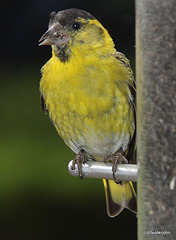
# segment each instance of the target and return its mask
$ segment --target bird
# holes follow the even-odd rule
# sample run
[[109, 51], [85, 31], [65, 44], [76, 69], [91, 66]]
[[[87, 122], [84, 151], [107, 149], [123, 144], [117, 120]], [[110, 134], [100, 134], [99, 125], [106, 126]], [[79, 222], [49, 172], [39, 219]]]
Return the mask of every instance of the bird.
[[72, 163], [72, 170], [77, 164], [80, 178], [83, 179], [82, 165], [90, 160], [114, 163], [112, 169], [114, 180], [103, 179], [106, 199], [107, 213], [109, 217], [116, 217], [125, 207], [135, 213], [137, 212], [137, 207], [136, 194], [132, 182], [128, 182], [116, 181], [115, 176], [116, 168], [118, 163], [125, 164], [130, 163], [134, 160], [135, 142], [135, 83], [129, 60], [125, 56], [124, 54], [116, 50], [115, 45], [107, 30], [103, 26], [93, 15], [84, 10], [73, 8], [50, 13], [48, 30], [43, 34], [39, 41], [39, 45], [50, 45], [52, 50], [52, 56], [41, 69], [40, 92], [43, 111], [48, 114], [59, 135], [76, 155]]

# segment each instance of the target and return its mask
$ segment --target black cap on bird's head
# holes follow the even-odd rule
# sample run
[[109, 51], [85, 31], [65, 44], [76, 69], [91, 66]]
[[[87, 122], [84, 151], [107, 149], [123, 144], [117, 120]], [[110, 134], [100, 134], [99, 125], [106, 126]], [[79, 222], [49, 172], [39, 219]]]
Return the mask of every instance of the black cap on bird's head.
[[68, 32], [73, 32], [77, 30], [81, 27], [81, 22], [79, 22], [79, 18], [80, 20], [81, 18], [86, 20], [91, 19], [95, 19], [91, 14], [83, 10], [72, 8], [73, 9], [68, 9], [61, 11], [57, 12], [52, 12], [50, 15], [49, 27], [48, 29], [39, 40], [40, 44], [38, 45], [57, 45], [64, 44], [68, 39]]
[[[96, 50], [100, 55], [104, 48], [102, 55], [109, 54], [110, 49], [114, 50], [114, 44], [106, 29], [102, 26], [100, 22], [94, 18], [91, 14], [83, 10], [72, 8], [74, 9], [69, 9], [57, 12], [52, 12], [50, 15], [49, 28], [39, 40], [40, 44], [38, 45], [52, 45], [53, 54], [57, 56], [60, 61], [65, 62], [69, 60], [75, 50], [81, 52], [84, 56], [85, 54], [89, 55], [94, 54]], [[106, 53], [105, 52], [105, 46], [107, 46]]]
[[[44, 45], [52, 45], [53, 50], [56, 55], [62, 62], [66, 62], [68, 60], [71, 53], [71, 47], [73, 43], [78, 32], [82, 32], [83, 26], [89, 21], [87, 20], [91, 20], [95, 19], [91, 14], [83, 10], [73, 8], [57, 12], [52, 12], [50, 15], [49, 27], [47, 31], [42, 36], [39, 41], [40, 42], [39, 46]], [[82, 39], [78, 40], [83, 43]]]

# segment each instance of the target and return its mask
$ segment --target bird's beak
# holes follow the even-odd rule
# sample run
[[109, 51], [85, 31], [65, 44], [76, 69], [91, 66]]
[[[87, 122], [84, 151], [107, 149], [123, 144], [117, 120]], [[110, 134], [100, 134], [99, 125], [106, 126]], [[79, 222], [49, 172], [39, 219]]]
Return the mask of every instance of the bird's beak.
[[55, 24], [49, 27], [49, 28], [42, 36], [39, 40], [39, 46], [44, 45], [59, 45], [65, 42], [68, 38], [66, 34], [62, 31], [59, 25]]

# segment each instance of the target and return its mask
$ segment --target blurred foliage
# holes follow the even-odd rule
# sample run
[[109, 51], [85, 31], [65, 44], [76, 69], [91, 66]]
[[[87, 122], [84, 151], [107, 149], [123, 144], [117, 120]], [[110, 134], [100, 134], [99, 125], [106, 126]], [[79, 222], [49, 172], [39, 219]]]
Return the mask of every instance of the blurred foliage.
[[[68, 198], [73, 189], [72, 183], [78, 185], [78, 180], [70, 176], [67, 171], [67, 164], [74, 156], [70, 149], [65, 145], [50, 122], [48, 117], [43, 114], [40, 104], [39, 84], [40, 74], [23, 68], [22, 71], [13, 70], [9, 73], [1, 73], [1, 75], [4, 80], [1, 86], [1, 127], [2, 125], [0, 144], [1, 163], [0, 174], [0, 191], [5, 194], [11, 190], [24, 190], [24, 186], [44, 189], [46, 191], [53, 192], [57, 195], [63, 195], [63, 198]], [[85, 192], [82, 182], [79, 181], [82, 194]], [[78, 194], [78, 191], [76, 186], [74, 192]]]
[[[136, 239], [136, 216], [125, 209], [116, 219], [109, 219], [106, 214], [104, 190], [101, 180], [89, 179], [80, 180], [69, 175], [66, 164], [76, 155], [63, 143], [49, 119], [42, 111], [40, 104], [39, 82], [40, 78], [40, 68], [49, 58], [51, 53], [49, 47], [37, 47], [37, 41], [47, 28], [49, 13], [54, 10], [76, 7], [89, 11], [100, 20], [109, 31], [120, 51], [124, 52], [130, 60], [134, 58], [134, 2], [129, 0], [121, 1], [91, 1], [69, 0], [61, 1], [57, 0], [45, 1], [10, 1], [3, 1], [1, 9], [1, 31], [2, 35], [0, 39], [1, 46], [0, 65], [0, 110], [1, 114], [0, 119], [0, 204], [0, 239], [7, 240], [24, 240], [57, 239], [62, 236], [66, 239], [70, 238], [99, 239], [106, 239], [110, 237], [116, 237], [121, 240]], [[131, 65], [134, 66], [134, 60]]]

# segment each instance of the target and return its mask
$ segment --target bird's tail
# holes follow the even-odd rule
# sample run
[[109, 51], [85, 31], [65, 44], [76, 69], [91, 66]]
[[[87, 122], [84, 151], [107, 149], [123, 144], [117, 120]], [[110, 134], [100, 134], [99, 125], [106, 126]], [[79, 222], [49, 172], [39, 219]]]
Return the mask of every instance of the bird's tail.
[[128, 208], [131, 211], [135, 213], [137, 212], [137, 203], [135, 190], [134, 190], [132, 182], [122, 182], [118, 183], [114, 182], [116, 181], [103, 179], [104, 186], [105, 190], [106, 200], [107, 212], [110, 217], [114, 217], [118, 215], [124, 208]]

